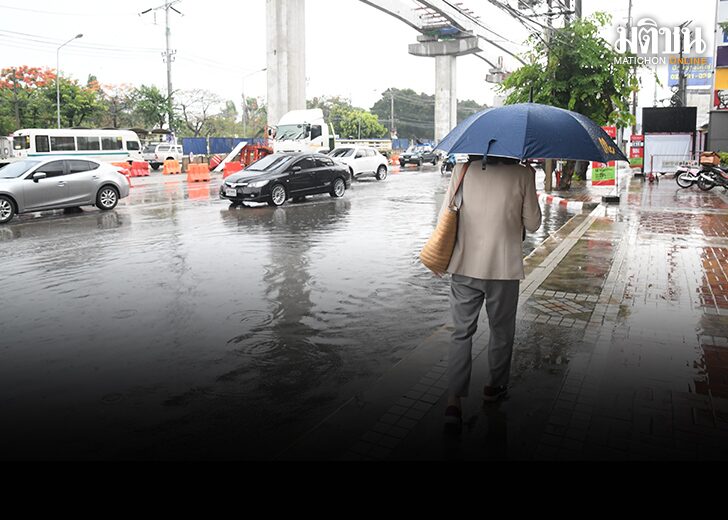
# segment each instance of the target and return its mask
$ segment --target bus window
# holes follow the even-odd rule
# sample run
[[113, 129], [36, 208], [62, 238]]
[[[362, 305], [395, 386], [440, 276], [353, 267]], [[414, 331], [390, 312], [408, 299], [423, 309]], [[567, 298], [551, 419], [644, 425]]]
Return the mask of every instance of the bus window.
[[30, 145], [30, 140], [29, 136], [17, 136], [13, 138], [13, 146], [15, 150], [25, 150], [29, 149]]
[[77, 143], [79, 151], [91, 151], [100, 150], [100, 144], [99, 137], [77, 137]]
[[140, 149], [140, 143], [137, 141], [127, 141], [127, 150], [130, 151], [139, 151]]
[[102, 143], [102, 150], [122, 150], [123, 141], [121, 137], [104, 137], [101, 139]]
[[50, 152], [49, 139], [47, 135], [35, 135], [35, 144], [36, 152], [41, 153], [46, 153]]
[[51, 151], [74, 151], [76, 150], [74, 137], [51, 136], [50, 140], [51, 144]]

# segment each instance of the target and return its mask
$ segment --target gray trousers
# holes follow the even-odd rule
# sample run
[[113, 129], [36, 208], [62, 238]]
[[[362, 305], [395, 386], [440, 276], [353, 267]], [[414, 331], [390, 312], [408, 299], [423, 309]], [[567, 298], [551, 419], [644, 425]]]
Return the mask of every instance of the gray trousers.
[[489, 373], [485, 385], [494, 387], [507, 385], [509, 378], [516, 323], [516, 316], [519, 294], [519, 280], [484, 280], [453, 274], [451, 280], [450, 303], [454, 326], [449, 353], [448, 375], [450, 395], [464, 397], [468, 395], [472, 365], [472, 338], [476, 331], [480, 312], [485, 300], [490, 330], [490, 336], [488, 348], [488, 361]]

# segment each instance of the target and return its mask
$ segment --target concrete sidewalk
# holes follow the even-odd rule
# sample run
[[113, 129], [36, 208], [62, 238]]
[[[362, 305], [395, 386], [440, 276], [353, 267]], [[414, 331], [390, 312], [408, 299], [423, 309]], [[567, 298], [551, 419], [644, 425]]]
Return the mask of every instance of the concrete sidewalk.
[[728, 199], [716, 190], [705, 194], [694, 188], [685, 191], [667, 179], [656, 185], [632, 178], [624, 188], [620, 207], [601, 207], [578, 216], [527, 259], [527, 279], [523, 282], [509, 398], [497, 404], [483, 405], [479, 397], [486, 369], [487, 319], [483, 314], [474, 346], [474, 369], [470, 397], [464, 403], [463, 434], [454, 436], [443, 433], [443, 414], [445, 407], [448, 327], [439, 330], [370, 389], [352, 399], [301, 439], [281, 452], [282, 459], [728, 459]]

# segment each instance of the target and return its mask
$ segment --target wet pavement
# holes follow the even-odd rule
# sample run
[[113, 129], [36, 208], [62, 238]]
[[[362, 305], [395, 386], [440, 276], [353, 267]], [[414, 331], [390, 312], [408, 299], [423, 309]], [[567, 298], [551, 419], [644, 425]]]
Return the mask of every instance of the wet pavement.
[[442, 327], [374, 387], [340, 410], [284, 452], [283, 457], [311, 458], [386, 459], [709, 460], [728, 459], [728, 272], [728, 196], [718, 191], [682, 190], [666, 179], [654, 185], [636, 179], [630, 181], [618, 207], [599, 207], [589, 215], [578, 217], [528, 258], [528, 277], [521, 285], [521, 299], [509, 397], [498, 404], [484, 404], [478, 395], [486, 372], [487, 318], [482, 318], [474, 347], [475, 360], [470, 397], [465, 401], [462, 433], [449, 435], [442, 428], [446, 401], [445, 358], [449, 327]]
[[[382, 182], [366, 179], [356, 182], [341, 200], [320, 195], [276, 209], [265, 206], [234, 208], [217, 197], [219, 181], [188, 185], [179, 178], [152, 177], [133, 180], [132, 195], [109, 214], [92, 209], [25, 215], [0, 229], [0, 257], [3, 263], [3, 301], [0, 316], [0, 411], [5, 425], [0, 431], [0, 458], [270, 458], [344, 404], [374, 384], [448, 322], [447, 281], [435, 279], [420, 265], [416, 254], [431, 232], [448, 181], [435, 168], [407, 169]], [[525, 255], [575, 216], [562, 208], [544, 206], [545, 225], [524, 244]]]

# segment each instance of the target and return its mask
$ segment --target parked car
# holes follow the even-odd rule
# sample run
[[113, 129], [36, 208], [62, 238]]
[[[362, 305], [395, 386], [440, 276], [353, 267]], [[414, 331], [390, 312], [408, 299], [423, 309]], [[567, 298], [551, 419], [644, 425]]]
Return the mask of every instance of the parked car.
[[334, 160], [348, 166], [353, 179], [366, 176], [375, 176], [377, 180], [382, 180], [386, 179], [388, 172], [388, 162], [386, 157], [377, 150], [371, 147], [361, 147], [341, 146], [328, 153]]
[[276, 153], [267, 156], [252, 164], [240, 173], [234, 174], [225, 179], [220, 190], [220, 196], [237, 204], [245, 202], [266, 202], [272, 206], [282, 206], [288, 199], [321, 193], [328, 193], [333, 197], [342, 197], [351, 183], [351, 176], [348, 166], [335, 162], [332, 158], [322, 154], [294, 153]]
[[15, 215], [30, 212], [93, 205], [104, 211], [113, 210], [120, 199], [129, 196], [129, 181], [116, 167], [95, 160], [57, 157], [51, 158], [30, 158], [11, 163], [0, 169], [0, 225], [11, 221]]
[[409, 164], [413, 164], [420, 166], [426, 163], [431, 163], [432, 165], [436, 165], [439, 159], [438, 155], [434, 149], [430, 146], [420, 146], [409, 147], [408, 150], [401, 154], [399, 160], [401, 168]]
[[174, 160], [181, 161], [183, 157], [183, 147], [180, 145], [175, 145], [167, 143], [153, 143], [145, 146], [142, 153], [143, 160], [148, 162], [153, 170], [157, 170], [163, 164], [165, 160]]

